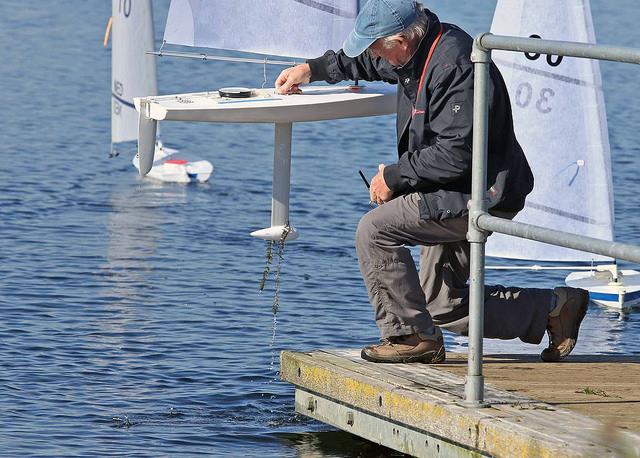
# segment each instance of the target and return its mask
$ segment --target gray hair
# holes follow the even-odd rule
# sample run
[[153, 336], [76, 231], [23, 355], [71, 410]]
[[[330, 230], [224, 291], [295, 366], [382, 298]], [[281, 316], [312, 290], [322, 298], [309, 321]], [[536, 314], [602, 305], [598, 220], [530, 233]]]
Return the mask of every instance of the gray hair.
[[382, 45], [386, 48], [392, 47], [396, 38], [401, 37], [411, 41], [420, 41], [426, 34], [428, 21], [426, 11], [424, 7], [421, 3], [416, 3], [416, 7], [418, 12], [418, 16], [414, 22], [402, 31], [396, 34], [382, 38]]

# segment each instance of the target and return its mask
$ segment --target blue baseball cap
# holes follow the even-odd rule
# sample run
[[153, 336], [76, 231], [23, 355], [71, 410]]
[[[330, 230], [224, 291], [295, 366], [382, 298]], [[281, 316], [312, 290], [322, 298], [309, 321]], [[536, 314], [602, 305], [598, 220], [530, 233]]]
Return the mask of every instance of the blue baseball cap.
[[368, 0], [357, 16], [353, 29], [343, 44], [343, 52], [350, 57], [355, 57], [361, 54], [377, 39], [393, 35], [402, 31], [412, 24], [418, 18], [418, 13], [415, 0]]

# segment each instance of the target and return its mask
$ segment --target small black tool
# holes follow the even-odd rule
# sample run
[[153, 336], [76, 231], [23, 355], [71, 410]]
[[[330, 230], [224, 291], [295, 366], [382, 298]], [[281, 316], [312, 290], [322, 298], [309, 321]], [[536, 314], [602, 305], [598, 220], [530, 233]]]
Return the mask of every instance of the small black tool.
[[370, 185], [368, 181], [365, 176], [361, 170], [358, 171], [358, 172], [363, 180], [368, 190], [370, 187]]
[[[368, 190], [369, 188], [370, 190], [370, 185], [368, 181], [365, 176], [361, 170], [358, 171], [358, 172], [363, 180]], [[375, 207], [375, 203], [374, 202], [370, 200], [369, 202], [369, 206], [370, 208], [374, 208]]]

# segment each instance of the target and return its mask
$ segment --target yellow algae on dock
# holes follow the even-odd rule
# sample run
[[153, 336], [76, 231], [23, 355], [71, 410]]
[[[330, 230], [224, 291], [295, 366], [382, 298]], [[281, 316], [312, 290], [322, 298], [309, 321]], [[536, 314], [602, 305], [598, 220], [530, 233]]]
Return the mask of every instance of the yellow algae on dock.
[[[296, 411], [378, 443], [415, 456], [559, 457], [640, 455], [640, 439], [637, 413], [640, 389], [632, 380], [638, 381], [639, 360], [631, 358], [601, 357], [573, 357], [564, 363], [546, 364], [533, 357], [517, 355], [487, 357], [485, 398], [488, 408], [469, 408], [463, 405], [466, 359], [465, 355], [450, 355], [447, 363], [439, 365], [407, 364], [376, 364], [362, 360], [357, 350], [335, 350], [306, 353], [284, 351], [281, 356], [281, 378], [296, 386]], [[593, 402], [594, 397], [603, 397], [603, 393], [617, 398]], [[594, 416], [592, 403], [597, 404]]]

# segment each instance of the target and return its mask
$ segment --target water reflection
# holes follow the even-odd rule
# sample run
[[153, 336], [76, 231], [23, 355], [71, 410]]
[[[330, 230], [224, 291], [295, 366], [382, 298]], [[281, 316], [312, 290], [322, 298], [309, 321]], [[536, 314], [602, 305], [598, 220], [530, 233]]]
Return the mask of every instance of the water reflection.
[[303, 433], [279, 433], [275, 435], [287, 446], [295, 450], [299, 458], [317, 458], [324, 457], [347, 458], [372, 458], [405, 457], [407, 455], [362, 439], [357, 436], [341, 431], [321, 431], [323, 432]]
[[[114, 189], [110, 199], [110, 211], [106, 222], [107, 236], [105, 259], [106, 263], [101, 266], [99, 272], [102, 288], [96, 299], [97, 328], [87, 335], [93, 347], [103, 349], [88, 355], [91, 365], [113, 375], [120, 382], [104, 388], [106, 403], [124, 399], [139, 400], [145, 398], [147, 387], [135, 381], [144, 370], [148, 360], [158, 359], [154, 350], [160, 343], [160, 338], [153, 330], [154, 322], [153, 307], [159, 305], [159, 300], [153, 292], [154, 277], [159, 269], [155, 268], [153, 261], [158, 255], [158, 246], [162, 239], [162, 227], [170, 220], [181, 223], [182, 215], [168, 216], [167, 210], [171, 205], [186, 203], [186, 187], [178, 185], [165, 185], [133, 176], [130, 182]], [[128, 418], [126, 414], [122, 414], [122, 418]], [[114, 415], [119, 413], [113, 409]]]
[[103, 293], [105, 297], [113, 298], [114, 305], [127, 300], [132, 300], [143, 294], [148, 283], [146, 277], [152, 273], [152, 264], [149, 259], [156, 254], [157, 243], [161, 237], [161, 227], [170, 217], [172, 222], [181, 223], [184, 217], [181, 213], [168, 217], [165, 209], [172, 205], [186, 203], [186, 186], [156, 183], [150, 180], [139, 180], [138, 184], [115, 189], [111, 198], [111, 211], [108, 218], [107, 231], [108, 242], [106, 256], [107, 263], [102, 267], [102, 271], [109, 279], [109, 286]]

